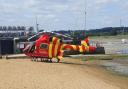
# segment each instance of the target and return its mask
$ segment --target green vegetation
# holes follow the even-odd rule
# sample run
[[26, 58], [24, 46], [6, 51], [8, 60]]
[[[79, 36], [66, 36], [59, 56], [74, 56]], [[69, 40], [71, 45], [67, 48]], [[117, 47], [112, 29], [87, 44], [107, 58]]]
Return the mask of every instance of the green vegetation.
[[86, 34], [92, 36], [110, 36], [123, 35], [127, 35], [128, 33], [128, 27], [105, 27], [107, 28], [98, 29], [94, 29], [86, 31]]
[[64, 30], [58, 31], [54, 31], [54, 32], [67, 35], [67, 34], [71, 36], [73, 39], [73, 44], [78, 44], [81, 42], [79, 41], [85, 39], [86, 35], [87, 36], [94, 38], [97, 38], [98, 36], [98, 39], [103, 38], [108, 39], [106, 38], [110, 39], [109, 38], [113, 39], [116, 38], [116, 39], [120, 38], [118, 39], [122, 38], [126, 38], [127, 40], [128, 36], [128, 27], [105, 27], [107, 28], [96, 29], [82, 30], [67, 30], [69, 31]]

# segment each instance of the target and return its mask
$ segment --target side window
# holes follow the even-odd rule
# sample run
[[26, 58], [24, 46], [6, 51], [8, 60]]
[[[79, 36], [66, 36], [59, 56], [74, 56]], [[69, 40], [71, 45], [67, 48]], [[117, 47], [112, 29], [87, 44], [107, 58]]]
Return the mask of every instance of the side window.
[[48, 49], [48, 44], [41, 44], [40, 47], [40, 49]]

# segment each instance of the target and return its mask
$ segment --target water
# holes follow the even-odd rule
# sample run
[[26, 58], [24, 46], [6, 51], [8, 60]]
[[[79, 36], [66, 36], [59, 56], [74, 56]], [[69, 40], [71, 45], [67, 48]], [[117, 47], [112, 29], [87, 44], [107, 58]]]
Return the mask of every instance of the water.
[[105, 47], [105, 50], [106, 54], [128, 54], [128, 43], [123, 43], [119, 40], [113, 40], [111, 41], [106, 41], [103, 43], [103, 47]]
[[118, 54], [128, 54], [128, 49], [124, 50], [122, 50], [115, 52]]
[[119, 63], [114, 61], [102, 61], [101, 65], [105, 67], [107, 68], [105, 69], [118, 73], [120, 75], [128, 76], [128, 60], [120, 60], [125, 62], [124, 63], [120, 63], [119, 61]]

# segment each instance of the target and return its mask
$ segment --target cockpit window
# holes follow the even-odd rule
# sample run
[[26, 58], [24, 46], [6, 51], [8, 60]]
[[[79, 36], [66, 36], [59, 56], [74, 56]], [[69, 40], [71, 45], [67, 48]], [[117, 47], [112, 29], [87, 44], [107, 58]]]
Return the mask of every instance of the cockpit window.
[[48, 44], [41, 44], [40, 48], [43, 49], [48, 49]]

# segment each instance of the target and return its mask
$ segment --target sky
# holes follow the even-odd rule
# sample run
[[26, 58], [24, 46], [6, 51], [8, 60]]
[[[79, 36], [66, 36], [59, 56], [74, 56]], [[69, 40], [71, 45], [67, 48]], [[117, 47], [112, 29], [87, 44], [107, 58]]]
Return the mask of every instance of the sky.
[[[39, 29], [43, 29], [51, 31], [54, 30], [76, 30], [83, 29], [81, 30], [87, 29], [85, 30], [94, 29], [108, 27], [119, 27], [120, 25], [120, 21], [122, 26], [128, 26], [128, 9], [127, 11], [128, 5], [128, 0], [0, 0], [0, 26], [19, 26], [17, 25], [23, 26], [30, 27], [28, 26], [33, 26], [35, 27], [36, 22], [36, 18], [39, 25]], [[85, 25], [85, 10], [86, 12], [86, 28]]]

